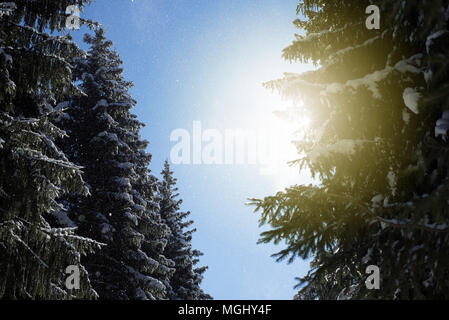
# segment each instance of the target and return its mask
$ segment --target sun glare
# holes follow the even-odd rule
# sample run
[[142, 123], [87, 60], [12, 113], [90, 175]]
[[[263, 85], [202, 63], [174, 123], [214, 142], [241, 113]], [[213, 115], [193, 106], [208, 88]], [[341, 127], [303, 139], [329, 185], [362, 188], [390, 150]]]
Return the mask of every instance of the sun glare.
[[303, 135], [310, 127], [311, 123], [311, 118], [305, 112], [303, 105], [284, 99], [277, 93], [262, 89], [256, 102], [259, 107], [260, 112], [257, 116], [258, 130], [270, 133], [270, 138], [268, 143], [270, 146], [271, 162], [269, 165], [270, 169], [268, 172], [272, 175], [274, 184], [277, 189], [281, 189], [293, 184], [298, 183], [300, 178], [304, 173], [300, 173], [298, 166], [292, 166], [288, 163], [301, 157], [292, 141], [300, 141]]

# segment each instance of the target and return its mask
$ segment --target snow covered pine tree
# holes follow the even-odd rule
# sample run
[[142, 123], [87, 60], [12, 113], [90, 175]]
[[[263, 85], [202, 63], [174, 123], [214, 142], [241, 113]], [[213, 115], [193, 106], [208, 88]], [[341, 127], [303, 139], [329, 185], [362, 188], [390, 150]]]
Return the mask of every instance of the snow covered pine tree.
[[[0, 299], [50, 299], [91, 298], [96, 296], [90, 285], [86, 272], [80, 264], [80, 255], [100, 247], [97, 242], [75, 235], [73, 228], [55, 228], [48, 223], [52, 217], [61, 214], [61, 205], [56, 201], [57, 197], [66, 192], [86, 192], [79, 167], [69, 162], [65, 156], [54, 144], [54, 138], [63, 136], [64, 132], [52, 124], [51, 120], [58, 112], [54, 110], [55, 100], [64, 94], [77, 92], [71, 80], [70, 60], [81, 53], [78, 48], [68, 37], [47, 35], [43, 30], [62, 31], [65, 27], [65, 9], [76, 1], [64, 0], [46, 0], [39, 1], [19, 0], [14, 2], [11, 14], [0, 16]], [[67, 290], [65, 269], [70, 265], [80, 266], [81, 290]], [[91, 1], [79, 0], [77, 4], [81, 7]]]
[[84, 41], [91, 46], [86, 58], [74, 60], [74, 79], [81, 82], [80, 88], [86, 95], [60, 103], [59, 107], [66, 112], [57, 120], [67, 130], [69, 138], [62, 141], [63, 148], [70, 160], [84, 168], [84, 178], [88, 185], [91, 195], [86, 197], [74, 194], [65, 199], [70, 217], [79, 228], [80, 234], [108, 244], [102, 250], [86, 258], [85, 264], [94, 288], [99, 294], [100, 299], [165, 299], [167, 295], [167, 282], [174, 270], [169, 267], [172, 263], [162, 255], [169, 228], [160, 221], [159, 208], [153, 193], [157, 190], [157, 182], [149, 173], [148, 167], [152, 156], [144, 151], [149, 143], [141, 140], [139, 133], [142, 125], [130, 111], [136, 105], [136, 101], [132, 99], [128, 91], [132, 84], [123, 79], [122, 61], [112, 47], [112, 42], [106, 39], [103, 29], [97, 29], [94, 36], [85, 35]]
[[171, 300], [208, 300], [213, 298], [199, 287], [203, 279], [203, 274], [207, 269], [207, 267], [193, 268], [199, 261], [198, 257], [203, 254], [197, 250], [192, 250], [191, 239], [192, 241], [192, 235], [197, 229], [185, 230], [194, 223], [190, 220], [185, 220], [190, 214], [190, 212], [181, 212], [179, 211], [182, 200], [175, 200], [179, 195], [177, 192], [176, 181], [170, 168], [168, 161], [165, 161], [164, 168], [162, 172], [162, 180], [159, 187], [160, 193], [160, 213], [163, 220], [169, 227], [171, 232], [167, 240], [167, 245], [164, 252], [165, 256], [175, 262], [175, 272], [170, 282], [171, 286], [169, 295]]
[[[301, 167], [308, 167], [321, 182], [319, 186], [296, 185], [263, 200], [253, 199], [256, 211], [261, 211], [261, 222], [272, 226], [272, 230], [262, 233], [260, 242], [287, 241], [288, 247], [276, 254], [278, 259], [314, 256], [309, 274], [300, 280], [298, 287], [303, 286], [296, 298], [303, 299], [372, 298], [392, 299], [449, 298], [449, 217], [448, 206], [449, 192], [448, 169], [449, 151], [447, 137], [449, 126], [448, 54], [449, 40], [449, 4], [448, 0], [422, 1], [418, 0], [398, 1], [379, 0], [375, 3], [380, 9], [380, 29], [369, 30], [364, 24], [368, 16], [365, 11], [372, 1], [350, 0], [335, 1], [303, 0], [296, 11], [306, 19], [294, 21], [297, 27], [306, 31], [306, 35], [296, 35], [296, 40], [284, 50], [284, 58], [303, 62], [311, 61], [319, 68], [302, 74], [286, 74], [284, 78], [266, 85], [293, 99], [303, 100], [312, 120], [311, 129], [303, 140], [296, 143], [298, 151], [306, 156], [295, 162]], [[365, 285], [367, 265], [377, 265], [380, 269], [380, 290], [368, 290]]]

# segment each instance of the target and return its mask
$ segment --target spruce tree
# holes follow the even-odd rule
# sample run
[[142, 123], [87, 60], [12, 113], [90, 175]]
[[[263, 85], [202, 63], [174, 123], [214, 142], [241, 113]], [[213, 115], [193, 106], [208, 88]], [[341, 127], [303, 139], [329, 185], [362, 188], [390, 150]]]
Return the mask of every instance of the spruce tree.
[[[286, 74], [284, 78], [267, 83], [267, 87], [278, 90], [284, 95], [304, 102], [304, 109], [298, 112], [309, 112], [312, 121], [311, 129], [296, 145], [301, 158], [294, 162], [302, 168], [308, 168], [319, 181], [319, 185], [297, 185], [262, 200], [252, 199], [256, 209], [261, 212], [261, 223], [270, 225], [272, 229], [262, 234], [261, 242], [286, 241], [287, 247], [275, 255], [281, 260], [288, 257], [291, 263], [295, 257], [313, 257], [310, 273], [299, 281], [301, 289], [296, 298], [315, 299], [363, 298], [401, 299], [447, 298], [449, 291], [448, 265], [449, 249], [449, 220], [447, 201], [449, 195], [447, 130], [449, 126], [448, 40], [449, 2], [445, 0], [427, 1], [379, 1], [375, 3], [380, 10], [380, 29], [367, 28], [366, 19], [371, 17], [365, 12], [371, 1], [349, 0], [339, 1], [305, 0], [298, 5], [297, 13], [304, 17], [295, 21], [297, 27], [305, 31], [305, 35], [296, 35], [295, 41], [284, 50], [284, 58], [292, 61], [313, 62], [318, 68], [314, 71], [298, 74]], [[380, 269], [380, 290], [368, 290], [365, 284], [367, 265], [377, 265]]]
[[192, 235], [197, 229], [187, 229], [195, 222], [186, 219], [190, 214], [190, 212], [181, 212], [180, 207], [182, 200], [176, 198], [179, 196], [176, 185], [177, 179], [173, 178], [173, 173], [170, 169], [168, 161], [165, 161], [163, 171], [161, 172], [162, 178], [159, 189], [160, 191], [160, 212], [162, 219], [169, 227], [171, 231], [167, 239], [167, 244], [165, 248], [164, 255], [168, 258], [174, 261], [176, 270], [170, 280], [170, 290], [169, 295], [171, 300], [207, 300], [213, 298], [201, 289], [200, 285], [203, 279], [203, 274], [207, 269], [207, 267], [202, 267], [194, 268], [199, 261], [199, 257], [203, 254], [199, 251], [191, 248]]
[[107, 244], [102, 250], [86, 258], [85, 262], [93, 286], [98, 293], [101, 299], [166, 299], [167, 291], [165, 282], [173, 271], [170, 267], [170, 263], [161, 253], [165, 244], [162, 240], [170, 230], [160, 220], [157, 202], [154, 195], [158, 184], [149, 174], [148, 166], [151, 160], [151, 155], [145, 152], [148, 142], [141, 140], [139, 132], [143, 126], [130, 111], [137, 103], [128, 93], [133, 84], [123, 79], [122, 61], [112, 47], [112, 42], [106, 39], [103, 29], [97, 29], [94, 36], [86, 35], [84, 39], [90, 46], [87, 57], [74, 60], [74, 76], [85, 96], [62, 102], [59, 106], [66, 111], [57, 121], [67, 129], [69, 137], [61, 142], [69, 159], [83, 168], [83, 176], [88, 185], [90, 194], [88, 197], [75, 194], [65, 198], [70, 218], [79, 228], [79, 233]]
[[[79, 167], [68, 161], [65, 155], [54, 144], [55, 139], [65, 135], [64, 131], [55, 126], [52, 121], [57, 114], [54, 102], [64, 95], [78, 93], [71, 79], [71, 59], [81, 54], [80, 49], [66, 36], [54, 36], [53, 31], [64, 31], [66, 20], [65, 10], [67, 6], [75, 4], [82, 7], [91, 1], [45, 0], [39, 1], [19, 0], [12, 3], [12, 14], [0, 16], [0, 299], [49, 299], [92, 298], [97, 296], [90, 286], [86, 271], [80, 263], [80, 255], [99, 247], [99, 243], [76, 235], [74, 228], [56, 228], [48, 222], [62, 214], [61, 205], [57, 200], [60, 195], [70, 192], [86, 192]], [[68, 290], [65, 285], [66, 268], [72, 264], [80, 268], [81, 290]]]

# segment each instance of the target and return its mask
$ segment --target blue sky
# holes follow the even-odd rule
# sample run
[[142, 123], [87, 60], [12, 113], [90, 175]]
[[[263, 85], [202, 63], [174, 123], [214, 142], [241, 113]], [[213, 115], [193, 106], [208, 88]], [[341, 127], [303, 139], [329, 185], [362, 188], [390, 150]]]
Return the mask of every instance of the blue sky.
[[[170, 158], [170, 151], [176, 143], [169, 140], [172, 131], [179, 128], [192, 132], [193, 121], [200, 121], [204, 129], [214, 129], [221, 133], [228, 129], [240, 128], [262, 133], [274, 124], [272, 111], [283, 107], [285, 103], [277, 96], [262, 88], [262, 82], [278, 78], [285, 72], [301, 72], [312, 68], [282, 61], [281, 50], [290, 43], [296, 30], [293, 25], [298, 0], [204, 0], [96, 0], [81, 16], [98, 21], [106, 28], [108, 38], [112, 40], [124, 63], [125, 78], [134, 82], [132, 93], [139, 105], [133, 110], [146, 125], [141, 135], [151, 143], [149, 149], [153, 156], [151, 170], [158, 175], [165, 159]], [[309, 183], [312, 179], [306, 174], [280, 166], [274, 174], [262, 175], [260, 165], [245, 164], [211, 165], [172, 164], [183, 201], [182, 209], [190, 211], [198, 232], [194, 234], [193, 245], [204, 253], [200, 263], [209, 266], [202, 287], [216, 299], [291, 299], [294, 294], [295, 277], [305, 275], [309, 263], [298, 259], [291, 266], [284, 262], [277, 263], [270, 255], [280, 250], [281, 246], [255, 244], [262, 230], [258, 226], [258, 217], [246, 203], [248, 198], [268, 196], [293, 183]], [[80, 30], [72, 32], [78, 43], [88, 29], [84, 27]], [[275, 152], [284, 155], [292, 152], [283, 146]]]

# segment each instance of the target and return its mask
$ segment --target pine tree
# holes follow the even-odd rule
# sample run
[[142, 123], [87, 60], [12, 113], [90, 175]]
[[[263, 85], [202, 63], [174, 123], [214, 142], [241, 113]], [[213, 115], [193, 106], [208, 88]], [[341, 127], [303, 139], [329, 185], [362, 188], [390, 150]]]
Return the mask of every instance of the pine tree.
[[[310, 272], [298, 283], [302, 288], [296, 298], [321, 299], [354, 298], [411, 299], [448, 297], [449, 219], [447, 201], [449, 195], [447, 131], [449, 126], [448, 40], [449, 2], [444, 0], [430, 1], [376, 1], [380, 14], [380, 29], [367, 29], [365, 22], [369, 16], [365, 12], [371, 1], [350, 0], [340, 1], [303, 0], [296, 11], [305, 18], [294, 21], [296, 26], [305, 31], [305, 35], [296, 35], [295, 41], [284, 50], [284, 58], [292, 61], [313, 62], [318, 69], [301, 74], [286, 74], [283, 79], [270, 82], [266, 85], [295, 100], [302, 100], [305, 106], [297, 112], [309, 112], [312, 121], [311, 128], [296, 144], [299, 154], [306, 155], [294, 162], [302, 168], [307, 167], [320, 181], [320, 185], [296, 185], [263, 200], [253, 199], [256, 210], [262, 211], [261, 224], [270, 224], [273, 229], [263, 233], [260, 242], [285, 241], [288, 246], [276, 255], [279, 259], [314, 256]], [[377, 265], [380, 269], [380, 290], [368, 290], [365, 285], [367, 265]]]
[[175, 271], [170, 281], [170, 299], [175, 300], [207, 300], [213, 298], [201, 289], [200, 285], [203, 279], [203, 274], [207, 269], [207, 267], [194, 268], [199, 261], [198, 257], [202, 255], [200, 251], [191, 249], [192, 234], [197, 231], [194, 229], [185, 230], [195, 222], [186, 219], [190, 214], [190, 212], [180, 212], [180, 206], [183, 200], [177, 200], [178, 194], [176, 185], [177, 179], [173, 178], [173, 173], [170, 169], [168, 161], [165, 161], [163, 171], [161, 172], [162, 178], [160, 185], [160, 213], [163, 220], [169, 227], [171, 232], [167, 240], [167, 245], [164, 252], [164, 255], [175, 262]]
[[[149, 174], [148, 166], [152, 156], [144, 151], [149, 143], [140, 139], [139, 131], [143, 126], [130, 111], [136, 104], [128, 92], [133, 83], [123, 80], [122, 61], [112, 47], [112, 42], [106, 39], [103, 29], [97, 29], [94, 36], [86, 35], [84, 40], [91, 46], [86, 57], [74, 60], [74, 72], [75, 80], [80, 82], [80, 88], [85, 95], [59, 104], [66, 112], [57, 121], [67, 129], [69, 137], [61, 142], [69, 159], [83, 168], [83, 176], [89, 187], [90, 195], [86, 197], [75, 194], [65, 199], [71, 220], [78, 226], [81, 234], [105, 243], [108, 245], [97, 253], [86, 258], [85, 263], [93, 285], [101, 299], [166, 299], [167, 289], [163, 282], [167, 280], [173, 271], [170, 267], [170, 263], [161, 253], [165, 244], [162, 240], [169, 231], [167, 226], [160, 222], [157, 203], [154, 194], [158, 185]], [[158, 243], [162, 248], [156, 249]]]
[[[80, 263], [80, 255], [99, 248], [100, 244], [92, 240], [75, 235], [75, 228], [56, 228], [48, 222], [61, 214], [61, 204], [56, 201], [60, 195], [70, 192], [86, 192], [79, 167], [70, 162], [54, 143], [56, 138], [66, 134], [51, 122], [58, 112], [54, 109], [56, 99], [66, 94], [76, 94], [77, 90], [71, 80], [70, 60], [81, 54], [80, 49], [66, 36], [53, 36], [53, 31], [64, 31], [66, 19], [65, 11], [67, 6], [74, 4], [82, 7], [91, 1], [44, 0], [40, 1], [20, 0], [14, 2], [12, 14], [0, 16], [0, 295], [0, 299], [49, 299], [92, 298], [97, 296], [90, 286], [86, 271]], [[68, 290], [65, 285], [66, 268], [72, 264], [80, 268], [81, 290]]]

